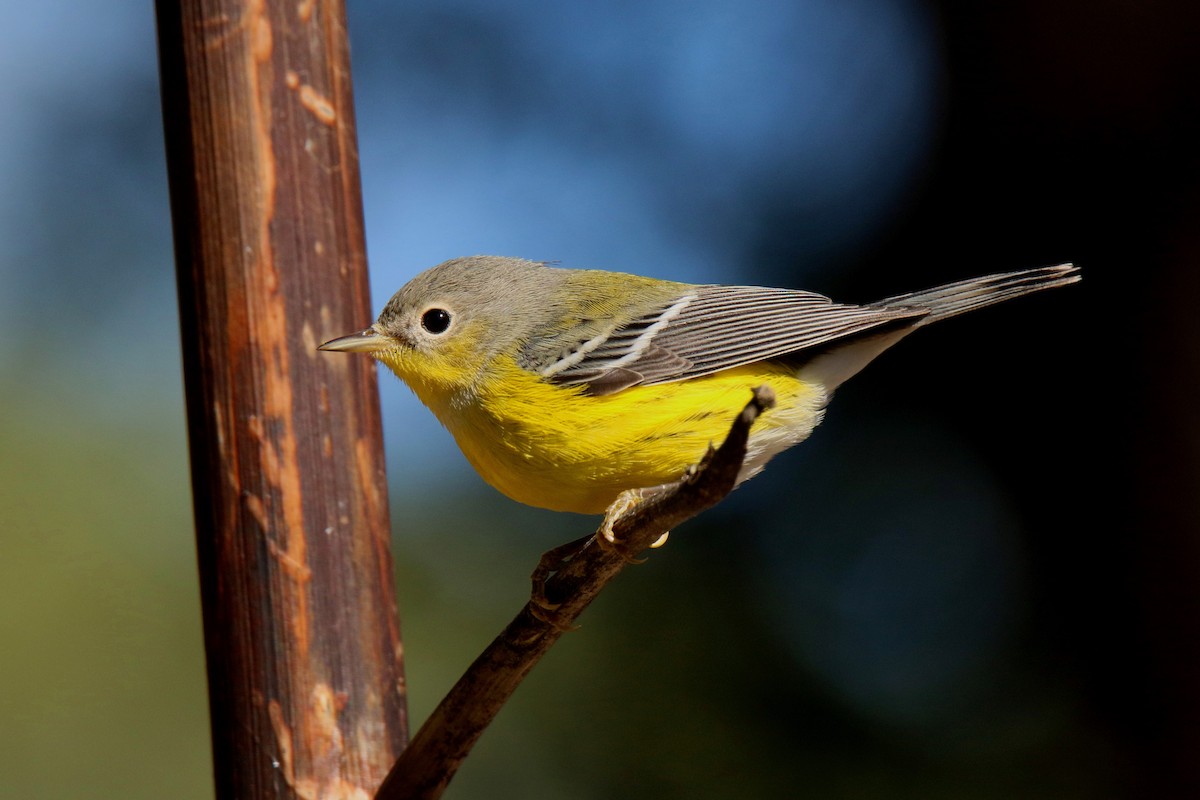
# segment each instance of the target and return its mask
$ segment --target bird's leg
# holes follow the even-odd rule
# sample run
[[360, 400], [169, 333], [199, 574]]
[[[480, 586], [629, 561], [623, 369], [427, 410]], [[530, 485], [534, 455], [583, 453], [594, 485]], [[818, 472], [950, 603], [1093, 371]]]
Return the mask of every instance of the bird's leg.
[[[603, 521], [595, 536], [598, 544], [605, 549], [618, 554], [627, 564], [643, 564], [645, 559], [635, 558], [617, 537], [614, 528], [619, 520], [631, 512], [640, 504], [651, 497], [666, 490], [669, 486], [653, 487], [646, 489], [633, 489], [622, 492], [608, 508]], [[649, 547], [658, 548], [665, 544], [670, 532], [665, 532]]]
[[[619, 495], [606, 511], [604, 519], [596, 533], [561, 545], [543, 553], [531, 576], [532, 589], [529, 610], [534, 617], [560, 630], [571, 630], [570, 626], [563, 625], [556, 614], [562, 603], [551, 601], [546, 593], [546, 584], [550, 577], [559, 570], [593, 540], [602, 548], [617, 555], [629, 564], [641, 564], [645, 560], [635, 558], [617, 537], [614, 528], [619, 521], [646, 500], [674, 488], [675, 483], [661, 486], [626, 490]], [[668, 541], [669, 531], [664, 533], [650, 545], [651, 549], [661, 547]]]
[[[597, 535], [600, 544], [622, 556], [629, 563], [642, 563], [643, 560], [631, 558], [622, 548], [616, 537], [614, 528], [619, 519], [629, 513], [641, 503], [658, 495], [663, 495], [676, 490], [683, 484], [693, 480], [705, 468], [715, 455], [716, 451], [710, 444], [702, 460], [697, 464], [690, 465], [678, 481], [652, 487], [628, 490], [621, 493], [609, 507]], [[660, 548], [667, 543], [671, 531], [666, 531], [648, 547], [652, 549]]]
[[595, 535], [598, 545], [622, 558], [627, 564], [642, 564], [645, 560], [634, 558], [617, 538], [614, 529], [616, 523], [639, 504], [644, 497], [641, 489], [631, 489], [622, 492], [607, 509], [603, 520]]

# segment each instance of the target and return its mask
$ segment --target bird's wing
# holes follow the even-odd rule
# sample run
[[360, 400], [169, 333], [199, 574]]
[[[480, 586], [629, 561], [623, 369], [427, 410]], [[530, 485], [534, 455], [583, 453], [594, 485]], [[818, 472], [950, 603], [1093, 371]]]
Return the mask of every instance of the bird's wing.
[[602, 332], [555, 353], [554, 359], [532, 359], [526, 362], [550, 382], [566, 386], [584, 385], [591, 395], [608, 395], [639, 384], [658, 384], [694, 378], [754, 362], [784, 356], [901, 321], [918, 319], [929, 312], [925, 308], [840, 305], [821, 295], [805, 291], [755, 287], [709, 285], [690, 287], [681, 295], [622, 326]]

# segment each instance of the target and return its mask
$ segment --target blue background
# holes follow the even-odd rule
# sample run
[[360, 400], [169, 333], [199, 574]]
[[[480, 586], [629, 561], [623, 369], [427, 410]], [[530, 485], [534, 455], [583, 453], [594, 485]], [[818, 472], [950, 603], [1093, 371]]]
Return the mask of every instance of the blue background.
[[[776, 797], [1065, 798], [1183, 796], [1199, 790], [1200, 648], [1196, 646], [1200, 364], [1197, 17], [1190, 3], [829, 1], [563, 4], [359, 0], [349, 10], [374, 306], [421, 269], [453, 256], [492, 252], [689, 281], [795, 285], [858, 302], [978, 274], [1073, 260], [1085, 267], [1085, 283], [942, 325], [903, 343], [842, 390], [819, 432], [615, 584], [531, 677], [454, 781], [449, 797]], [[202, 646], [192, 536], [172, 251], [150, 3], [8, 3], [0, 44], [0, 450], [0, 793], [17, 797], [211, 797]], [[446, 434], [398, 381], [382, 376], [399, 586], [413, 718], [418, 722], [527, 596], [526, 576], [542, 550], [591, 530], [592, 520], [519, 507], [482, 484]]]

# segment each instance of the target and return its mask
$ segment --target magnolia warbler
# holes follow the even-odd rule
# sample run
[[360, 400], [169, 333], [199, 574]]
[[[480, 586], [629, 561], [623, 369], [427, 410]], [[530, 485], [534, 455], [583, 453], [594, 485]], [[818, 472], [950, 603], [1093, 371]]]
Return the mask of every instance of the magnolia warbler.
[[778, 403], [755, 424], [738, 482], [756, 475], [774, 455], [806, 439], [820, 420], [834, 390], [887, 348], [923, 325], [1029, 293], [1079, 281], [1079, 270], [1068, 264], [974, 278], [865, 305], [845, 305], [808, 291], [745, 286], [693, 285], [606, 271], [563, 269], [517, 258], [481, 256], [449, 260], [415, 277], [391, 298], [371, 328], [321, 344], [323, 350], [370, 353], [400, 377], [453, 435], [468, 460], [487, 482], [513, 499], [539, 508], [601, 514], [623, 491], [676, 481], [727, 433], [731, 420], [747, 401], [751, 388], [765, 384], [774, 390]]

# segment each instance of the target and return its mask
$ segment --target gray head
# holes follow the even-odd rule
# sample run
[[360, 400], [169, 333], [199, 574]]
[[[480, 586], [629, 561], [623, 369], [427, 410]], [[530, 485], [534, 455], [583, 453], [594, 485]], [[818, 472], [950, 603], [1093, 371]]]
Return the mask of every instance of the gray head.
[[529, 260], [495, 256], [473, 256], [446, 261], [416, 276], [395, 294], [384, 307], [374, 327], [380, 332], [415, 347], [435, 346], [459, 332], [482, 325], [488, 327], [489, 341], [510, 343], [516, 338], [523, 338], [533, 326], [538, 308], [545, 307], [545, 297], [564, 281], [565, 272]]
[[397, 349], [449, 352], [465, 336], [469, 336], [484, 357], [525, 339], [540, 321], [545, 310], [569, 272], [524, 259], [493, 256], [472, 256], [446, 261], [414, 277], [388, 301], [374, 325], [363, 331], [326, 343], [321, 349], [377, 353]]

